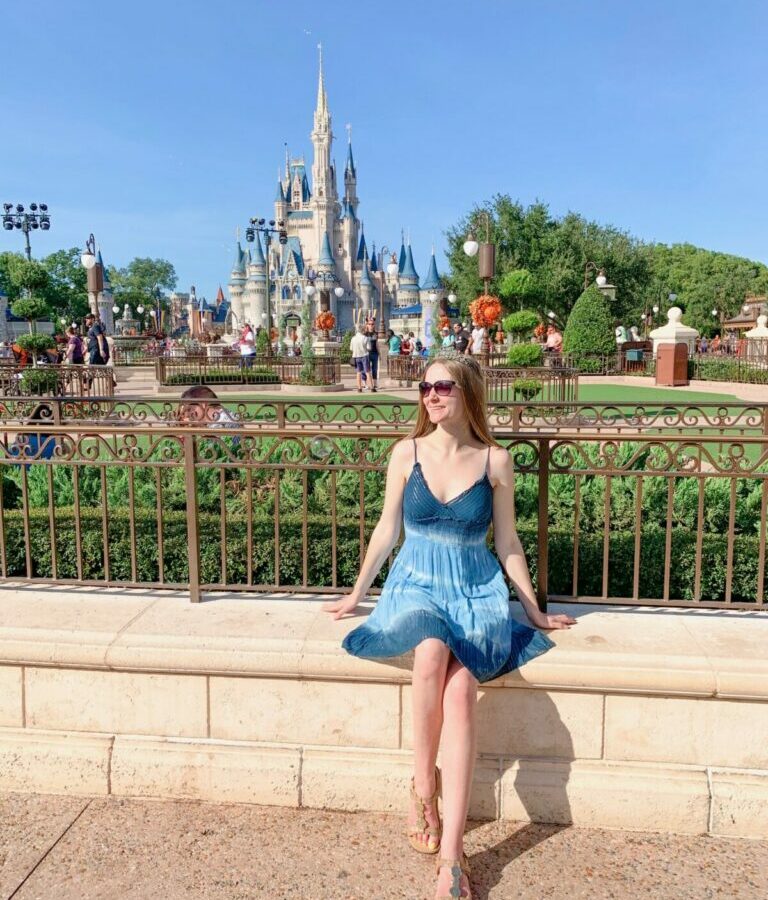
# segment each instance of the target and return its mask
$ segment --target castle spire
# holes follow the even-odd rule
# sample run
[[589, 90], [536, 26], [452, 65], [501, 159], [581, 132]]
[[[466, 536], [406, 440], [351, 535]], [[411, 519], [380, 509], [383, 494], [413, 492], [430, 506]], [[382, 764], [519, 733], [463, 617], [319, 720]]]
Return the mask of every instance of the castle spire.
[[322, 44], [320, 43], [317, 45], [319, 53], [319, 75], [317, 99], [316, 110], [317, 114], [327, 114], [327, 98], [324, 85], [323, 60], [322, 53]]

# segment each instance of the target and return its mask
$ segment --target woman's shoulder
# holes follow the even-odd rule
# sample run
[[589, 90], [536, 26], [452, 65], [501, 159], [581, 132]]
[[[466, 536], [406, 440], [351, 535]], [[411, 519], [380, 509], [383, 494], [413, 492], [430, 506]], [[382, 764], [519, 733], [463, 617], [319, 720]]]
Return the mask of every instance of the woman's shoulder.
[[513, 471], [513, 462], [507, 449], [501, 446], [496, 445], [490, 447], [489, 458], [489, 476], [494, 484], [507, 481]]

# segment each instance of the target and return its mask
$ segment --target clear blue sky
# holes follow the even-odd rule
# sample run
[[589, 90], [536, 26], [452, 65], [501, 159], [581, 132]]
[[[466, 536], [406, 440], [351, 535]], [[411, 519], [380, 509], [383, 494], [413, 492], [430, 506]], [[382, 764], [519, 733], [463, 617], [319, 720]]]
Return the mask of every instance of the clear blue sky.
[[[108, 263], [122, 265], [135, 256], [166, 256], [177, 268], [180, 290], [193, 283], [210, 299], [230, 275], [235, 227], [254, 215], [271, 216], [277, 169], [283, 158], [283, 141], [311, 162], [310, 133], [317, 81], [317, 42], [322, 41], [337, 160], [344, 161], [345, 123], [352, 122], [361, 216], [369, 239], [398, 246], [401, 225], [410, 232], [418, 269], [423, 276], [433, 241], [444, 266], [444, 231], [473, 205], [503, 191], [527, 203], [541, 198], [559, 215], [571, 209], [649, 240], [686, 241], [768, 262], [768, 67], [768, 5], [762, 0], [498, 0], [369, 3], [307, 0], [166, 0], [94, 3], [29, 0], [2, 4], [0, 19], [4, 61], [0, 90], [0, 201], [49, 203], [54, 223], [48, 235], [33, 234], [34, 255], [78, 244], [93, 230]], [[0, 231], [0, 249], [21, 249], [21, 233]]]

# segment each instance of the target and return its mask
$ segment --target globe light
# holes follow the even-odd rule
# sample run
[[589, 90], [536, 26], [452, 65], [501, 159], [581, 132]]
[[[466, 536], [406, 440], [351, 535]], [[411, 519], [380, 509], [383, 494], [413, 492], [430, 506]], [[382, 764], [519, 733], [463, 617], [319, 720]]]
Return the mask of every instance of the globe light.
[[71, 324], [71, 327], [76, 328], [77, 328], [77, 322], [73, 321]]
[[120, 307], [116, 305], [115, 304], [112, 308], [112, 312], [115, 314], [116, 314], [120, 312]]
[[141, 315], [143, 314], [145, 310], [143, 305], [139, 305], [137, 308], [137, 312], [140, 316]]
[[470, 257], [474, 257], [478, 253], [479, 247], [479, 243], [475, 240], [473, 236], [469, 236], [467, 240], [463, 243], [463, 250], [466, 255]]
[[457, 297], [454, 293], [450, 293], [448, 296], [448, 300], [452, 305], [456, 303]]
[[86, 248], [81, 255], [81, 262], [82, 266], [88, 270], [93, 269], [97, 261], [95, 255], [89, 250], [91, 249]]
[[658, 314], [659, 310], [659, 306], [658, 305], [654, 305], [653, 308], [653, 312], [654, 314]]
[[311, 298], [316, 292], [316, 288], [311, 284], [307, 286], [306, 291], [306, 295]]
[[60, 318], [60, 322], [62, 325], [66, 325], [67, 321], [66, 318], [62, 318], [64, 317]]
[[344, 294], [344, 290], [342, 287], [338, 286], [334, 289], [334, 293], [337, 298], [341, 298]]
[[157, 314], [155, 310], [153, 309], [149, 311], [149, 314], [154, 318], [155, 318]]
[[711, 313], [713, 317], [717, 317], [718, 315], [718, 311], [717, 309], [713, 309], [712, 308]]
[[556, 319], [555, 318], [555, 314], [553, 311], [549, 311], [546, 316], [552, 320]]
[[673, 292], [669, 293], [668, 298], [670, 303], [674, 304], [677, 299], [677, 294]]
[[647, 317], [645, 313], [641, 314], [641, 321], [645, 322]]
[[607, 278], [602, 268], [596, 277], [596, 283], [599, 287], [604, 287], [607, 283]]

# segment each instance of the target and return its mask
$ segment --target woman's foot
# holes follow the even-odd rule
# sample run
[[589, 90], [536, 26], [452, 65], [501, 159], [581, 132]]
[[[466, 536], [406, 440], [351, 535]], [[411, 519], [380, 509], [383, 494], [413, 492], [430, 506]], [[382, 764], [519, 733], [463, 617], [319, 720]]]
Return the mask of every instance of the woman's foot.
[[411, 801], [408, 819], [408, 835], [411, 846], [419, 852], [430, 854], [436, 853], [440, 846], [440, 839], [442, 827], [439, 815], [438, 804], [438, 799], [440, 788], [440, 770], [436, 768], [431, 782], [416, 784], [415, 779], [411, 780]]
[[466, 856], [462, 853], [460, 858], [445, 858], [442, 853], [437, 862], [437, 886], [435, 896], [436, 900], [471, 900], [472, 895], [469, 880], [470, 869]]

